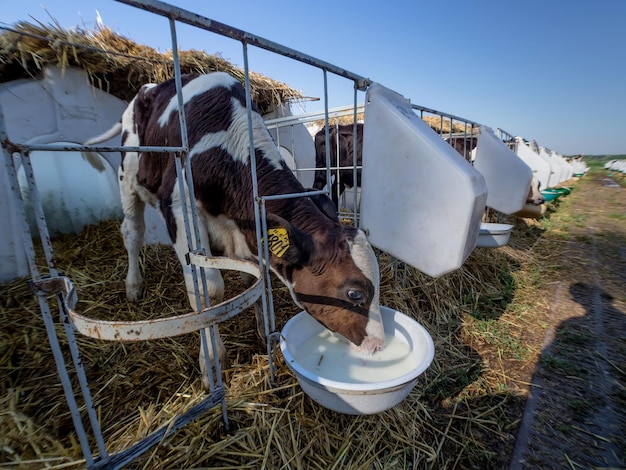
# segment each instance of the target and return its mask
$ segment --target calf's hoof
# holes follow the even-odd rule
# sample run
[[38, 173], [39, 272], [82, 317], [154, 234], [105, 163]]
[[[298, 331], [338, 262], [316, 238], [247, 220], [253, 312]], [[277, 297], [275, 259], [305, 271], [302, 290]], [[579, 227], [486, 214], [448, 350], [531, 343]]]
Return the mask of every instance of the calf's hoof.
[[128, 300], [132, 302], [136, 302], [140, 301], [143, 297], [143, 283], [126, 283], [126, 296]]
[[[208, 376], [207, 363], [205, 359], [204, 351], [202, 347], [200, 347], [199, 360], [199, 365], [201, 373], [203, 387], [206, 391], [210, 389], [210, 384]], [[218, 359], [220, 367], [222, 370], [228, 367], [228, 360], [225, 348], [220, 339], [220, 344], [218, 347]], [[214, 382], [216, 379], [216, 371], [214, 366], [214, 362], [211, 343], [209, 346], [209, 362], [210, 364]]]

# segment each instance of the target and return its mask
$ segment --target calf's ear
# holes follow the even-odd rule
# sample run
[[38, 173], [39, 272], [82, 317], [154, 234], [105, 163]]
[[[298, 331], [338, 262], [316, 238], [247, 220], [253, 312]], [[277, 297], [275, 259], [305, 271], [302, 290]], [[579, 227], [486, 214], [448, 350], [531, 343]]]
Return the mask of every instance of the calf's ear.
[[277, 262], [282, 262], [291, 265], [305, 265], [309, 263], [314, 249], [314, 243], [312, 237], [293, 226], [288, 222], [280, 217], [269, 213], [267, 218], [268, 230], [268, 249], [271, 257]]

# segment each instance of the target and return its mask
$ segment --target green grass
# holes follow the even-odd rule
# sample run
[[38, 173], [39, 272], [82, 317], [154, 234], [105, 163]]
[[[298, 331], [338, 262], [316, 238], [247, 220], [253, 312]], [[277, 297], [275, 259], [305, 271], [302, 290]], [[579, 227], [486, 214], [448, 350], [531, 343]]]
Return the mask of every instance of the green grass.
[[580, 376], [581, 371], [577, 364], [569, 360], [562, 358], [549, 354], [543, 354], [540, 359], [540, 362], [543, 366], [553, 370], [555, 373], [559, 373], [572, 376]]
[[556, 337], [560, 342], [582, 346], [586, 344], [593, 339], [593, 335], [585, 332], [575, 331], [567, 327], [563, 327], [556, 332]]
[[478, 320], [474, 323], [475, 335], [481, 338], [483, 342], [495, 347], [499, 357], [511, 357], [517, 360], [523, 360], [527, 358], [530, 353], [527, 347], [517, 336], [509, 323], [503, 323], [493, 319], [486, 319], [482, 320]]
[[567, 402], [568, 406], [572, 411], [577, 419], [579, 419], [588, 415], [589, 415], [590, 411], [594, 409], [594, 405], [592, 401], [580, 398], [572, 399]]
[[575, 238], [576, 240], [586, 244], [591, 244], [593, 240], [593, 239], [591, 236], [587, 235], [576, 235]]

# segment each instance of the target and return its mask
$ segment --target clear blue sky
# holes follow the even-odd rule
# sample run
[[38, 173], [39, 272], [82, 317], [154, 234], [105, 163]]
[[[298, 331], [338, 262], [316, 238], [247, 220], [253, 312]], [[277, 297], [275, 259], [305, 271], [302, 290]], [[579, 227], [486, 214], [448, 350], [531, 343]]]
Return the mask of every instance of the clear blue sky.
[[[346, 0], [302, 2], [296, 0], [264, 2], [256, 0], [223, 1], [171, 0], [172, 4], [318, 58], [378, 82], [410, 98], [413, 103], [451, 113], [537, 142], [562, 154], [626, 154], [626, 0], [573, 1], [563, 0], [455, 0], [439, 1], [425, 0], [373, 2]], [[10, 25], [19, 20], [50, 22], [52, 17], [64, 27], [94, 28], [98, 10], [105, 25], [120, 34], [163, 51], [170, 48], [168, 23], [164, 19], [111, 0], [0, 0], [0, 25]], [[250, 68], [284, 82], [310, 96], [322, 96], [322, 72], [251, 47]], [[243, 65], [241, 44], [182, 25], [179, 29], [179, 46], [183, 49], [198, 49], [218, 54], [238, 65]], [[353, 95], [351, 82], [330, 76], [330, 107], [351, 104]], [[306, 113], [322, 109], [320, 103], [309, 102], [305, 106]]]

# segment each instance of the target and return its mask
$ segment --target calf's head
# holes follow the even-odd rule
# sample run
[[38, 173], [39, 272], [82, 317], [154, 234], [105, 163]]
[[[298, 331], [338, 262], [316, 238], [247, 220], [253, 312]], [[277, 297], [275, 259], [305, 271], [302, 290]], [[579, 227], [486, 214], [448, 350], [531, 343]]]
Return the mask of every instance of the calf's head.
[[272, 256], [273, 267], [289, 288], [295, 302], [328, 329], [341, 335], [364, 353], [370, 354], [384, 347], [385, 338], [379, 304], [380, 282], [379, 268], [374, 252], [363, 231], [354, 228], [336, 224], [333, 230], [328, 231], [322, 236], [311, 236], [291, 227], [289, 235], [293, 242], [289, 249], [291, 257], [278, 261]]
[[544, 203], [545, 199], [540, 190], [541, 182], [533, 175], [526, 202], [529, 204], [540, 205]]

